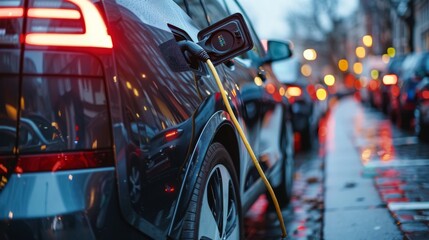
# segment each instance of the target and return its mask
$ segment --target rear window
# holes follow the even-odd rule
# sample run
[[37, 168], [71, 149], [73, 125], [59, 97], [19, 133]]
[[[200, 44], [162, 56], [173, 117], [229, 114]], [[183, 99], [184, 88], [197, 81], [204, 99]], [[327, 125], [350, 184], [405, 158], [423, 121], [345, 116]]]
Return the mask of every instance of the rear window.
[[111, 145], [108, 115], [105, 91], [102, 78], [68, 77], [43, 77], [36, 76], [32, 77], [24, 77], [22, 86], [21, 115], [19, 129], [19, 148], [21, 153], [32, 152], [48, 152], [68, 150], [77, 150], [107, 148]]
[[12, 154], [16, 143], [16, 132], [18, 112], [19, 86], [19, 77], [10, 75], [12, 76], [0, 76], [0, 89], [2, 89], [0, 96], [0, 154]]

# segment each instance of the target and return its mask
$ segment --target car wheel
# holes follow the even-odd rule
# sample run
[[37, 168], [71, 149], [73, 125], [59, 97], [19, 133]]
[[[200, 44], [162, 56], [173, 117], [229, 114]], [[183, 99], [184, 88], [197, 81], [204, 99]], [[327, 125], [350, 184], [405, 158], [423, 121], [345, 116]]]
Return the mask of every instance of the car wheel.
[[396, 113], [390, 104], [388, 104], [387, 107], [387, 114], [389, 117], [389, 119], [393, 122], [391, 123], [396, 123], [397, 120]]
[[[294, 175], [294, 162], [293, 157], [294, 153], [293, 138], [293, 131], [292, 127], [290, 123], [287, 123], [285, 132], [283, 135], [282, 145], [285, 146], [285, 154], [283, 162], [282, 177], [282, 181], [280, 185], [274, 189], [280, 207], [282, 208], [287, 206], [290, 202], [292, 196], [292, 192]], [[270, 199], [268, 192], [267, 194], [268, 198]], [[272, 202], [270, 200], [270, 205]]]
[[397, 126], [402, 129], [409, 130], [411, 127], [412, 115], [407, 112], [402, 112], [400, 111], [397, 116]]
[[307, 125], [305, 128], [301, 133], [301, 149], [305, 151], [308, 150], [310, 150], [313, 146], [313, 142], [314, 138], [312, 129], [311, 124], [309, 119]]
[[418, 137], [419, 139], [427, 141], [429, 137], [429, 130], [428, 125], [424, 124], [422, 120], [421, 112], [419, 108], [416, 108], [414, 113], [415, 115], [415, 133]]
[[238, 188], [238, 182], [230, 156], [221, 143], [213, 143], [210, 147], [204, 161], [195, 186], [193, 190], [191, 201], [186, 211], [181, 239], [242, 239], [242, 234], [243, 230], [242, 223], [241, 206]]
[[129, 194], [130, 200], [134, 207], [137, 209], [142, 197], [142, 181], [143, 176], [142, 171], [141, 162], [137, 155], [133, 152], [130, 157], [130, 163], [128, 175], [128, 180]]

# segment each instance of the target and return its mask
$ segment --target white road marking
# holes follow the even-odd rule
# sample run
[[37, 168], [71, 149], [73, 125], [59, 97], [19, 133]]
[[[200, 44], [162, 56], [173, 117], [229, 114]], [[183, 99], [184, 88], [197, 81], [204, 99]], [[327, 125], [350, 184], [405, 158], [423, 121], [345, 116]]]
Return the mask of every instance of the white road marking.
[[429, 166], [429, 159], [416, 159], [414, 160], [402, 160], [384, 161], [372, 161], [365, 164], [364, 163], [364, 168], [367, 169], [380, 168], [399, 167], [418, 166]]
[[419, 142], [418, 137], [414, 136], [410, 136], [408, 137], [394, 138], [392, 139], [393, 145], [397, 146], [400, 145], [405, 145], [418, 144]]
[[381, 144], [386, 142], [387, 141], [391, 141], [394, 146], [414, 145], [419, 143], [418, 137], [414, 136], [411, 136], [407, 137], [390, 138], [372, 137], [374, 138], [359, 137], [355, 139], [355, 144], [358, 148], [362, 148], [374, 145], [381, 145]]
[[429, 202], [393, 202], [388, 204], [388, 208], [392, 211], [405, 210], [418, 210], [429, 209]]

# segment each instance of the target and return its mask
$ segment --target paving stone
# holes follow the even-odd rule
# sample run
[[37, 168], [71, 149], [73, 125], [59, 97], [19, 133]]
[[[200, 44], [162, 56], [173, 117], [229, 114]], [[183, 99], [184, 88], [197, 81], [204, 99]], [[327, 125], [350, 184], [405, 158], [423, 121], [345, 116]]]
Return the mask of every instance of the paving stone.
[[414, 214], [397, 214], [393, 216], [401, 223], [412, 222], [416, 219], [414, 219]]
[[400, 229], [404, 232], [408, 233], [419, 232], [424, 232], [429, 231], [429, 229], [428, 225], [425, 224], [420, 222], [411, 222], [409, 223], [404, 223], [400, 225]]
[[409, 233], [405, 234], [404, 239], [405, 240], [428, 240], [429, 238], [429, 233], [424, 233], [418, 232], [420, 233]]

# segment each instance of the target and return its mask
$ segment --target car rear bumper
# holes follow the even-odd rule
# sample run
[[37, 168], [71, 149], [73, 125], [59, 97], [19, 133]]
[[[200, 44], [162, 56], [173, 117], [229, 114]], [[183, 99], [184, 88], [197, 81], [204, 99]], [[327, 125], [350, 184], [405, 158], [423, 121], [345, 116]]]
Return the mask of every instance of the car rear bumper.
[[424, 102], [420, 104], [419, 104], [418, 108], [419, 108], [421, 116], [420, 117], [421, 123], [425, 125], [429, 125], [429, 102]]
[[5, 239], [77, 239], [81, 237], [93, 239], [98, 235], [95, 229], [104, 227], [106, 221], [111, 221], [114, 215], [118, 218], [119, 214], [114, 214], [113, 208], [109, 207], [109, 202], [116, 193], [115, 186], [114, 167], [100, 168], [58, 172], [51, 172], [20, 174], [13, 174], [6, 186], [0, 194], [0, 231]]
[[98, 208], [102, 207], [102, 198], [107, 194], [111, 194], [114, 182], [114, 167], [108, 167], [106, 168], [99, 168], [79, 170], [56, 172], [28, 173], [24, 174], [13, 174], [0, 195], [0, 219], [5, 220], [24, 219], [53, 216], [63, 214], [67, 214], [81, 211], [85, 211], [94, 207], [98, 204]]

